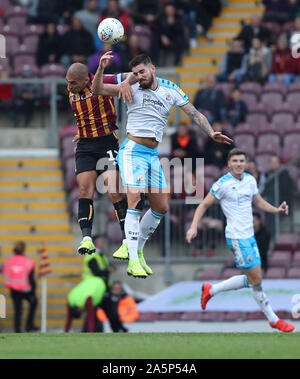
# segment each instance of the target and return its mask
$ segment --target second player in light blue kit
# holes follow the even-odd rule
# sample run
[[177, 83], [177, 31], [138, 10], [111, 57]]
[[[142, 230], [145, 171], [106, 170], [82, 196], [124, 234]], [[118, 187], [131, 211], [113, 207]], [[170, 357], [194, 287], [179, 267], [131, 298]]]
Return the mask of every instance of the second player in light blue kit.
[[[128, 118], [126, 127], [127, 137], [121, 147], [117, 158], [123, 185], [126, 189], [128, 207], [125, 224], [126, 243], [124, 240], [122, 248], [112, 255], [116, 258], [129, 259], [127, 274], [137, 277], [145, 277], [152, 274], [151, 268], [146, 264], [143, 254], [143, 247], [148, 238], [155, 230], [168, 209], [168, 193], [164, 190], [166, 183], [157, 152], [157, 147], [162, 138], [165, 127], [166, 128], [171, 108], [178, 106], [203, 130], [216, 142], [231, 144], [232, 140], [219, 132], [214, 132], [205, 116], [196, 110], [182, 90], [173, 82], [156, 77], [156, 72], [149, 56], [142, 54], [133, 59], [129, 64], [137, 83], [131, 86], [132, 94], [132, 101], [127, 101], [127, 114]], [[104, 84], [102, 78], [104, 69], [112, 57], [111, 52], [107, 52], [101, 58], [93, 83], [93, 91], [98, 94], [118, 95], [120, 86]], [[145, 189], [147, 189], [148, 199], [151, 207], [140, 222], [140, 218], [144, 203]]]
[[200, 220], [206, 211], [214, 202], [219, 201], [227, 222], [225, 232], [227, 244], [234, 255], [236, 266], [244, 271], [244, 275], [238, 275], [216, 284], [204, 283], [202, 287], [202, 292], [201, 305], [203, 310], [206, 309], [207, 302], [215, 295], [224, 291], [235, 290], [243, 288], [251, 288], [253, 297], [267, 318], [272, 328], [278, 329], [284, 332], [290, 332], [295, 329], [293, 325], [278, 318], [274, 312], [262, 288], [262, 279], [261, 260], [259, 250], [254, 235], [252, 201], [257, 208], [266, 212], [283, 214], [288, 215], [288, 205], [284, 202], [277, 208], [273, 206], [263, 199], [259, 193], [257, 187], [257, 182], [253, 176], [245, 172], [246, 164], [246, 152], [236, 148], [230, 151], [228, 157], [228, 164], [230, 172], [219, 179], [212, 187], [210, 191], [203, 201], [198, 207], [196, 211], [190, 228], [186, 237], [189, 244], [197, 234], [197, 227]]

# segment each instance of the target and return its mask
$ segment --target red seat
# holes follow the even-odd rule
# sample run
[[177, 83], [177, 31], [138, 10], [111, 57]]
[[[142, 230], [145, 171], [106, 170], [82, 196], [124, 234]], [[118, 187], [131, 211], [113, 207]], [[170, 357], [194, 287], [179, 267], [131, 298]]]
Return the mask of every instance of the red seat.
[[1, 32], [5, 37], [8, 36], [14, 36], [19, 37], [20, 33], [20, 31], [16, 25], [11, 25], [5, 24], [7, 25], [4, 25]]
[[272, 93], [276, 93], [276, 92], [281, 94], [283, 98], [284, 98], [287, 92], [287, 88], [285, 84], [280, 82], [269, 82], [265, 84], [262, 90], [263, 95], [265, 93], [271, 92]]
[[273, 154], [268, 153], [265, 153], [261, 154], [256, 154], [255, 160], [257, 164], [259, 172], [266, 173], [270, 170], [270, 159]]
[[38, 36], [44, 33], [45, 29], [45, 26], [40, 24], [27, 24], [29, 25], [25, 25], [24, 29], [22, 30], [22, 34], [23, 38], [30, 36]]
[[2, 58], [4, 59], [0, 59], [0, 71], [9, 71], [7, 72], [11, 73], [11, 66], [9, 62], [8, 58]]
[[20, 43], [18, 37], [14, 35], [9, 35], [7, 36], [6, 37], [6, 52], [7, 56], [11, 56], [15, 54], [15, 52], [19, 50]]
[[[298, 81], [292, 83], [291, 84], [288, 89], [288, 94], [293, 93], [295, 92], [300, 93], [300, 82]], [[295, 96], [297, 96], [296, 94]]]
[[292, 266], [300, 266], [300, 251], [295, 251], [293, 255]]
[[30, 36], [25, 36], [22, 41], [22, 45], [26, 46], [28, 51], [31, 48], [33, 52], [36, 52], [37, 50], [39, 40], [39, 36], [37, 35], [28, 35]]
[[300, 147], [300, 134], [296, 133], [290, 133], [284, 137], [282, 158], [284, 162], [286, 162], [294, 158], [298, 155], [299, 155]]
[[241, 123], [237, 125], [234, 131], [234, 136], [236, 136], [240, 134], [249, 134], [255, 136], [256, 136], [258, 132], [258, 128], [257, 128], [253, 125], [252, 125], [245, 123]]
[[14, 70], [17, 70], [20, 66], [29, 65], [34, 65], [36, 64], [35, 60], [35, 56], [33, 55], [19, 55], [13, 58], [13, 64]]
[[284, 135], [286, 135], [290, 133], [299, 133], [300, 135], [300, 122], [296, 122], [298, 123], [293, 123], [285, 125], [282, 125], [282, 130]]
[[217, 83], [217, 88], [222, 90], [226, 99], [230, 99], [231, 97], [234, 86], [234, 84], [233, 83], [225, 82], [223, 83]]
[[27, 17], [28, 13], [28, 9], [26, 6], [16, 5], [17, 6], [12, 6], [8, 8], [7, 9], [5, 13], [5, 18], [8, 19], [12, 17], [19, 16]]
[[[19, 15], [21, 16], [15, 15], [17, 16], [12, 16], [7, 20], [7, 24], [9, 25], [13, 25], [17, 26], [21, 31], [25, 26], [27, 21], [27, 16], [25, 16]], [[21, 36], [21, 33], [20, 34]]]
[[257, 103], [257, 98], [256, 94], [249, 92], [245, 92], [241, 94], [241, 99], [247, 103], [248, 107], [255, 106]]
[[258, 128], [267, 123], [268, 121], [268, 117], [267, 112], [265, 113], [260, 113], [254, 112], [256, 113], [251, 113], [247, 115], [246, 119], [246, 123], [248, 123], [253, 126]]
[[237, 147], [245, 151], [251, 160], [252, 159], [255, 157], [256, 150], [255, 147], [255, 137], [251, 135], [247, 134], [246, 135], [240, 134], [236, 136], [235, 136], [234, 140], [236, 147]]
[[240, 90], [242, 93], [246, 92], [250, 92], [256, 94], [257, 97], [259, 97], [262, 91], [262, 87], [259, 83], [253, 82], [245, 82], [240, 85]]
[[293, 267], [289, 269], [287, 273], [287, 278], [292, 279], [300, 279], [300, 268], [298, 267]]
[[51, 64], [46, 64], [41, 67], [41, 76], [44, 77], [64, 77], [65, 75], [65, 69], [63, 65], [55, 63], [49, 63]]
[[284, 278], [286, 273], [286, 269], [282, 267], [275, 267], [273, 268], [269, 268], [264, 276], [265, 279], [279, 279]]
[[204, 173], [205, 177], [207, 176], [212, 177], [216, 179], [218, 179], [221, 175], [220, 176], [220, 171], [219, 167], [216, 166], [211, 164], [206, 164], [208, 165], [204, 165]]
[[275, 249], [278, 250], [284, 250], [295, 251], [299, 245], [300, 240], [298, 236], [293, 234], [281, 234], [275, 246]]
[[296, 94], [294, 93], [290, 93], [287, 95], [285, 103], [289, 104], [294, 110], [298, 112], [300, 111], [299, 96], [300, 92]]
[[256, 152], [259, 153], [272, 153], [276, 152], [277, 154], [280, 152], [281, 146], [281, 139], [278, 135], [268, 133], [270, 134], [263, 134], [258, 136], [257, 141], [257, 147]]
[[77, 127], [74, 125], [67, 125], [63, 127], [62, 127], [59, 133], [59, 135], [60, 139], [61, 139], [67, 136], [75, 136], [77, 132]]
[[238, 311], [234, 311], [232, 312], [226, 312], [222, 321], [231, 322], [236, 322], [245, 321], [247, 316], [246, 312]]
[[266, 92], [268, 93], [263, 93], [261, 96], [260, 101], [265, 104], [269, 104], [272, 108], [273, 111], [281, 106], [283, 102], [283, 97], [281, 93], [277, 92]]
[[274, 134], [279, 136], [282, 134], [284, 134], [284, 131], [279, 124], [275, 123], [267, 123], [265, 124], [260, 126], [258, 135], [267, 134]]
[[20, 77], [24, 71], [25, 70], [31, 70], [34, 74], [35, 77], [38, 77], [39, 75], [39, 71], [38, 67], [34, 64], [25, 64], [27, 63], [19, 65], [18, 65], [16, 69], [15, 69], [13, 74], [14, 74], [15, 77]]
[[272, 117], [272, 123], [276, 123], [280, 125], [284, 125], [291, 124], [295, 123], [295, 117], [293, 114], [285, 112], [277, 112], [279, 113], [275, 113]]
[[292, 252], [290, 251], [274, 251], [272, 255], [269, 260], [269, 267], [286, 267], [290, 265], [292, 258]]

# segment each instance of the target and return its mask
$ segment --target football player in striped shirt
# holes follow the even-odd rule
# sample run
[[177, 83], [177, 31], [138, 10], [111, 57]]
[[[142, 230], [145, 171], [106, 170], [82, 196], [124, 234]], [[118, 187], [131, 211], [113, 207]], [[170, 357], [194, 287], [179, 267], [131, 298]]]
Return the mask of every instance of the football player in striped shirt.
[[[117, 170], [115, 161], [119, 148], [118, 138], [115, 132], [118, 128], [116, 123], [117, 117], [113, 97], [97, 95], [91, 89], [93, 77], [89, 72], [87, 67], [83, 64], [79, 63], [74, 63], [69, 68], [66, 75], [68, 85], [69, 101], [76, 119], [78, 130], [77, 135], [74, 139], [77, 143], [75, 156], [77, 181], [79, 189], [79, 197], [78, 220], [82, 233], [83, 238], [78, 249], [78, 254], [91, 254], [95, 252], [95, 247], [92, 241], [92, 228], [94, 212], [93, 199], [98, 175], [102, 175], [104, 182], [107, 187], [108, 196], [113, 203], [118, 221], [124, 235], [124, 222], [127, 210], [127, 201], [124, 195], [119, 193], [118, 180], [119, 175]], [[104, 75], [104, 83], [118, 84], [120, 88], [121, 93], [127, 96], [130, 101], [131, 88], [129, 84], [130, 74], [120, 74], [116, 75]], [[99, 168], [99, 163], [101, 159], [105, 160], [106, 166], [102, 162]]]

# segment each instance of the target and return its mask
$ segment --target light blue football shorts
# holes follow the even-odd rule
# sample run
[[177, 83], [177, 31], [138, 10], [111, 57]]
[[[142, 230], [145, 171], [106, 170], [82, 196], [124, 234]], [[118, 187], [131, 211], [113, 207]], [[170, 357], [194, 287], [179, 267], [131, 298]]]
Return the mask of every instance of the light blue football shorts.
[[236, 267], [245, 270], [247, 270], [259, 265], [261, 265], [261, 259], [259, 251], [256, 240], [254, 236], [247, 239], [232, 239], [226, 238], [226, 241], [229, 248], [233, 253], [235, 259]]
[[146, 147], [127, 138], [120, 147], [117, 157], [117, 161], [121, 176], [122, 183], [124, 187], [142, 188], [149, 187], [162, 189], [167, 187], [166, 181], [159, 159], [157, 148], [153, 149]]

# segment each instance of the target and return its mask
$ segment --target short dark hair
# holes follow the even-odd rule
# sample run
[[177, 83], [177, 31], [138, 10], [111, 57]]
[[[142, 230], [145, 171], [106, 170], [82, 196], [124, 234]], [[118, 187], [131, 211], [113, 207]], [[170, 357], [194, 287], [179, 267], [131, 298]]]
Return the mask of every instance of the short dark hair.
[[134, 66], [135, 67], [140, 64], [151, 65], [152, 65], [152, 61], [149, 55], [145, 54], [140, 54], [131, 60], [128, 65], [131, 70]]
[[228, 159], [229, 161], [231, 157], [235, 155], [244, 155], [247, 160], [247, 155], [245, 151], [241, 149], [237, 148], [233, 148], [233, 149], [229, 151], [228, 155]]

